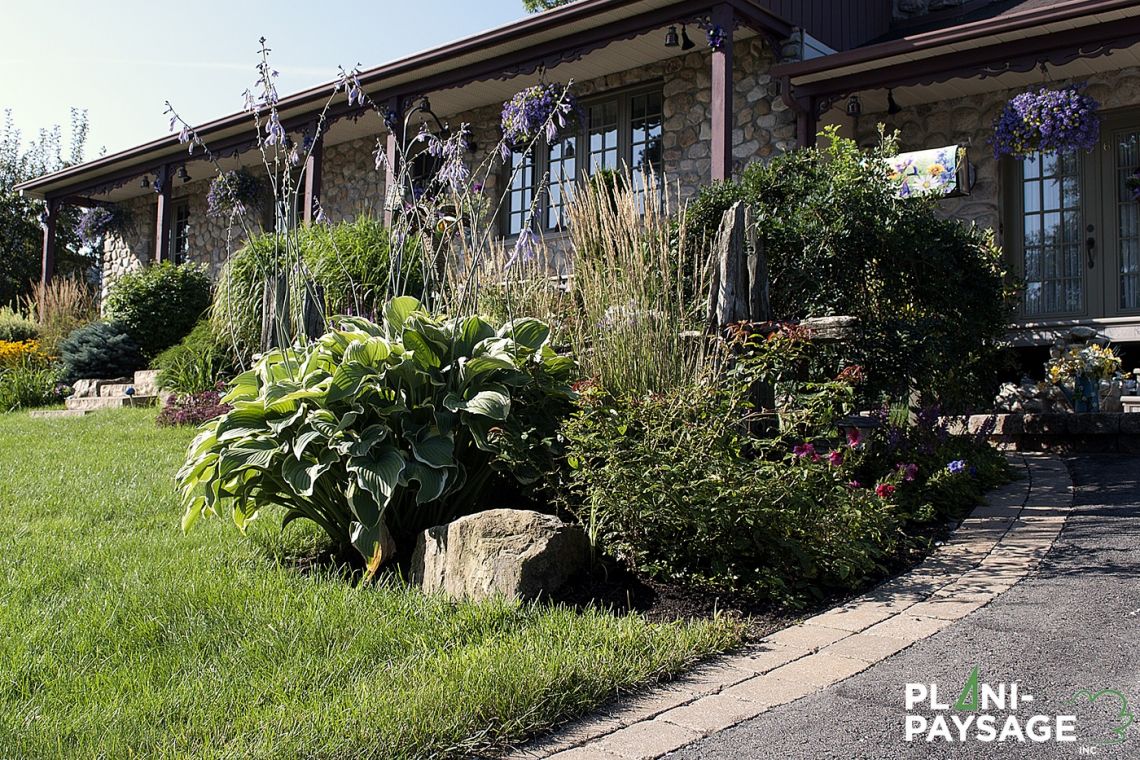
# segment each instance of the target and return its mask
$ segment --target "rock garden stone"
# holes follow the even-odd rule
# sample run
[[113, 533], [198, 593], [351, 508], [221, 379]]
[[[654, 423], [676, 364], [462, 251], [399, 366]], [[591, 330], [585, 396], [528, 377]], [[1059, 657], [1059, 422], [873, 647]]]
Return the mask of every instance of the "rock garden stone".
[[499, 595], [515, 599], [530, 600], [557, 591], [572, 577], [586, 569], [589, 559], [589, 542], [581, 527], [567, 524], [556, 517], [532, 511], [498, 509], [475, 514], [425, 531], [419, 536], [412, 561], [411, 578], [427, 593], [443, 593], [455, 599], [483, 600]]

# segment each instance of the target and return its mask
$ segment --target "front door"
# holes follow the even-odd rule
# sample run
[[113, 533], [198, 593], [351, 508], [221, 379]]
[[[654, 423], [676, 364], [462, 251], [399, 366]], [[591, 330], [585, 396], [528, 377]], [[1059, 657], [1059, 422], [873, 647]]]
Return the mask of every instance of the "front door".
[[1140, 318], [1140, 203], [1128, 186], [1128, 178], [1140, 175], [1140, 114], [1130, 116], [1114, 115], [1104, 119], [1100, 147], [1091, 153], [1034, 156], [1021, 161], [1014, 171], [1014, 194], [1008, 241], [1016, 255], [1015, 265], [1026, 286], [1019, 313], [1022, 322], [1041, 323]]

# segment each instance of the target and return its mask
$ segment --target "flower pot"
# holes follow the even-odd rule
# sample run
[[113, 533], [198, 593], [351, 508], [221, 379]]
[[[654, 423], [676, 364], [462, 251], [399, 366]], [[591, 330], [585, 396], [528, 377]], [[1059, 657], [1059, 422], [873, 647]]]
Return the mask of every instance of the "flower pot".
[[1073, 400], [1074, 410], [1079, 413], [1100, 412], [1100, 389], [1098, 380], [1082, 376], [1075, 378]]

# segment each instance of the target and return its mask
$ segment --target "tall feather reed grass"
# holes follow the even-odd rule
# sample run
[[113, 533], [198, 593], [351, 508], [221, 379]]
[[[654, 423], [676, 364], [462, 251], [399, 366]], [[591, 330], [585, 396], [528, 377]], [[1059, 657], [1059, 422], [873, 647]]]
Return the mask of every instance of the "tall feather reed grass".
[[25, 313], [37, 320], [40, 330], [40, 346], [45, 352], [54, 355], [58, 354], [58, 346], [72, 331], [98, 318], [98, 304], [94, 290], [85, 282], [74, 278], [56, 277], [46, 285], [41, 282], [35, 283], [32, 292], [24, 297], [22, 307]]
[[634, 176], [616, 173], [603, 182], [582, 182], [569, 208], [573, 273], [573, 295], [581, 316], [570, 325], [571, 340], [585, 376], [598, 380], [606, 390], [616, 394], [640, 396], [703, 382], [709, 362], [702, 328], [707, 262], [686, 259], [683, 215], [677, 213], [676, 195], [667, 182], [652, 175]]

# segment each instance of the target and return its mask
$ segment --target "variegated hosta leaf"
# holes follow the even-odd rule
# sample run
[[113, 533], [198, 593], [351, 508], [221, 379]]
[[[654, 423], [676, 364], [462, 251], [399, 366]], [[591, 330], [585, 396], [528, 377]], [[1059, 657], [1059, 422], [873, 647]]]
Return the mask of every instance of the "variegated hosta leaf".
[[[544, 470], [526, 457], [557, 438], [558, 414], [565, 413], [575, 363], [549, 347], [550, 328], [535, 319], [520, 319], [498, 329], [478, 316], [447, 320], [430, 315], [415, 298], [397, 298], [385, 305], [383, 325], [357, 317], [338, 318], [339, 327], [305, 346], [266, 352], [251, 370], [235, 378], [226, 399], [234, 409], [201, 428], [178, 475], [184, 505], [183, 528], [188, 531], [200, 517], [227, 509], [242, 530], [267, 504], [285, 506], [287, 521], [303, 518], [316, 522], [339, 544], [354, 546], [372, 567], [394, 555], [390, 527], [406, 542], [418, 531], [476, 503], [489, 466], [512, 465], [522, 480], [531, 481]], [[527, 417], [540, 404], [528, 403], [517, 413], [513, 398], [525, 392], [529, 401], [541, 395], [553, 405]]]

